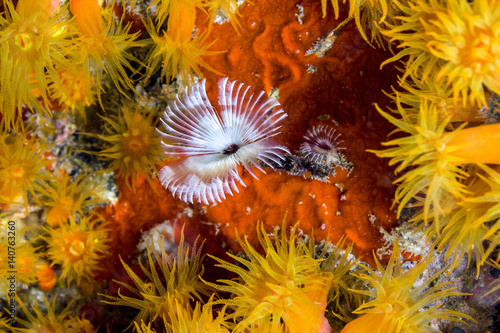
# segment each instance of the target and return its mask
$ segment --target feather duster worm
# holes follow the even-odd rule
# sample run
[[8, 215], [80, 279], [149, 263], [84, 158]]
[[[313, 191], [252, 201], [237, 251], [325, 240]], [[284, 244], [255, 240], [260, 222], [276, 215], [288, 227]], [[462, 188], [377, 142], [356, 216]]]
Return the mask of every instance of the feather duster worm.
[[319, 126], [315, 126], [311, 129], [309, 129], [304, 137], [305, 142], [301, 144], [300, 149], [301, 153], [306, 157], [309, 157], [314, 163], [330, 163], [339, 159], [338, 154], [338, 150], [346, 148], [339, 147], [339, 143], [343, 143], [343, 140], [338, 140], [341, 134], [336, 134], [336, 129], [321, 125]]
[[208, 204], [225, 198], [225, 193], [231, 194], [238, 191], [237, 182], [245, 186], [238, 173], [237, 165], [241, 165], [257, 179], [251, 168], [255, 167], [265, 173], [259, 163], [260, 162], [272, 168], [274, 164], [280, 165], [284, 153], [288, 153], [287, 149], [273, 142], [270, 138], [278, 134], [279, 122], [287, 116], [282, 109], [276, 109], [280, 103], [274, 98], [265, 96], [263, 90], [257, 95], [249, 93], [249, 86], [224, 78], [218, 81], [220, 114], [216, 114], [207, 97], [204, 80], [188, 89], [182, 98], [177, 97], [173, 105], [167, 108], [162, 120], [166, 133], [159, 131], [164, 138], [163, 145], [169, 155], [184, 158], [163, 168], [158, 175], [162, 185], [182, 200], [191, 203], [195, 200]]

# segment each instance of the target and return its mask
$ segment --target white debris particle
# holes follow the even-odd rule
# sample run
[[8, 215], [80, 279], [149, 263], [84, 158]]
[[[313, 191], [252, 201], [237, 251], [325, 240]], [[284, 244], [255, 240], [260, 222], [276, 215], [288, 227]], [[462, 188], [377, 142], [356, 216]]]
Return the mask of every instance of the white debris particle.
[[162, 240], [163, 247], [166, 252], [176, 253], [177, 247], [174, 238], [174, 228], [170, 220], [167, 220], [162, 223], [155, 226], [148, 231], [143, 233], [137, 247], [138, 253], [145, 253], [148, 247], [151, 252], [155, 252], [161, 256], [160, 240]]
[[343, 194], [340, 198], [341, 202], [342, 201], [346, 200], [346, 196], [344, 195]]
[[341, 211], [339, 209], [336, 213], [337, 216], [341, 215]]
[[326, 228], [326, 224], [323, 223], [320, 227], [321, 230], [325, 230]]
[[377, 218], [374, 214], [370, 213], [368, 214], [368, 218], [372, 225], [372, 227], [374, 223], [377, 219]]
[[218, 235], [220, 231], [220, 224], [218, 224], [210, 222], [203, 222], [202, 220], [201, 224], [203, 224], [211, 226], [215, 229], [215, 235]]
[[192, 218], [194, 213], [194, 210], [188, 207], [184, 209], [183, 214], [189, 218]]
[[384, 245], [383, 247], [377, 250], [377, 255], [380, 259], [383, 254], [390, 254], [389, 248], [393, 245], [395, 239], [397, 238], [399, 246], [401, 251], [405, 251], [413, 255], [419, 255], [424, 257], [432, 250], [432, 246], [428, 244], [427, 239], [422, 231], [418, 231], [417, 227], [408, 222], [405, 222], [393, 229], [392, 229], [390, 233], [380, 226], [379, 232], [383, 235]]
[[315, 196], [315, 195], [310, 193], [309, 192], [309, 196], [311, 196], [314, 200]]
[[270, 92], [269, 97], [270, 97], [274, 98], [279, 99], [280, 95], [279, 88], [275, 87], [276, 88], [272, 88]]
[[[222, 24], [230, 21], [229, 20], [229, 19], [226, 12], [225, 12], [219, 8], [219, 9], [215, 17], [213, 22], [217, 24]], [[244, 0], [237, 0], [236, 6], [232, 5], [230, 9], [228, 9], [232, 12], [236, 12], [241, 5], [243, 4]]]
[[336, 32], [334, 31], [330, 31], [325, 37], [319, 38], [318, 39], [311, 48], [307, 50], [305, 54], [306, 56], [315, 54], [319, 58], [323, 57], [328, 50], [332, 47], [337, 36]]
[[302, 19], [304, 16], [304, 7], [298, 4], [296, 6], [298, 10], [298, 13], [295, 13], [295, 15], [297, 18], [300, 25], [304, 24]]
[[317, 70], [318, 69], [314, 66], [310, 64], [308, 64], [306, 65], [307, 69], [306, 68], [307, 73], [311, 74], [316, 72]]

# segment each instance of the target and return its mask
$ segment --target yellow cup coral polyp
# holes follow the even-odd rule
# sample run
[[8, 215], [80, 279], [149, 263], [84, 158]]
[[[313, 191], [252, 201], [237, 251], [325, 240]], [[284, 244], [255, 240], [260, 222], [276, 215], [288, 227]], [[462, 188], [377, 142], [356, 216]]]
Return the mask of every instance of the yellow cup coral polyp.
[[130, 24], [124, 27], [115, 24], [113, 16], [105, 21], [102, 15], [102, 9], [97, 0], [70, 0], [70, 10], [74, 17], [80, 33], [80, 48], [72, 54], [82, 66], [87, 82], [95, 82], [99, 97], [102, 90], [102, 82], [104, 73], [107, 73], [116, 87], [122, 94], [127, 95], [125, 89], [135, 91], [132, 81], [127, 74], [126, 69], [132, 73], [137, 73], [137, 70], [129, 63], [132, 62], [142, 63], [129, 53], [128, 49], [144, 45], [136, 41], [140, 33], [129, 34]]
[[[194, 333], [231, 333], [226, 327], [227, 324], [224, 319], [224, 314], [225, 308], [220, 311], [216, 317], [212, 308], [213, 294], [208, 301], [208, 303], [202, 306], [200, 302], [196, 302], [194, 310], [189, 306], [187, 309], [180, 304], [176, 299], [169, 299], [169, 308], [174, 309], [168, 313], [168, 317], [163, 317], [164, 327], [164, 332], [173, 333], [173, 332]], [[156, 331], [150, 328], [151, 324], [147, 325], [143, 322], [140, 325], [135, 321], [135, 330], [139, 333], [156, 333]]]
[[464, 296], [464, 294], [454, 291], [455, 287], [446, 287], [451, 283], [447, 282], [436, 283], [436, 281], [448, 267], [444, 268], [415, 287], [414, 285], [433, 259], [431, 255], [411, 269], [404, 271], [401, 265], [401, 256], [397, 240], [394, 245], [393, 252], [385, 269], [375, 257], [378, 270], [374, 270], [367, 266], [361, 265], [366, 269], [366, 273], [358, 274], [353, 274], [368, 284], [373, 290], [351, 290], [368, 296], [372, 299], [358, 308], [354, 312], [363, 315], [347, 324], [340, 333], [397, 333], [402, 332], [421, 333], [433, 331], [428, 323], [436, 319], [444, 319], [459, 322], [463, 322], [462, 318], [472, 319], [471, 317], [453, 310], [441, 309], [441, 304], [430, 305], [450, 296]]
[[214, 303], [225, 303], [235, 311], [228, 316], [237, 322], [232, 332], [243, 332], [252, 331], [264, 332], [263, 327], [269, 327], [271, 332], [280, 332], [283, 324], [290, 333], [325, 332], [330, 332], [330, 327], [324, 316], [328, 292], [330, 288], [333, 274], [322, 271], [320, 265], [321, 259], [313, 258], [314, 247], [312, 242], [305, 244], [297, 239], [297, 225], [293, 228], [288, 236], [283, 224], [283, 231], [275, 233], [274, 245], [261, 223], [258, 224], [257, 233], [261, 244], [266, 254], [261, 256], [246, 240], [237, 239], [250, 261], [228, 253], [228, 255], [249, 270], [215, 257], [210, 256], [221, 264], [217, 265], [239, 274], [238, 280], [219, 280], [223, 285], [206, 283], [222, 291], [229, 292], [233, 294], [230, 300], [221, 300]]
[[83, 173], [73, 178], [64, 172], [59, 176], [52, 174], [50, 181], [40, 190], [45, 197], [44, 204], [47, 208], [46, 215], [46, 221], [50, 226], [55, 227], [62, 223], [66, 222], [71, 216], [75, 217], [83, 215], [85, 209], [90, 206], [98, 204], [101, 200], [99, 193], [99, 186], [91, 181], [89, 173]]
[[103, 150], [98, 154], [102, 159], [110, 162], [108, 170], [115, 170], [118, 176], [125, 178], [129, 186], [135, 182], [140, 175], [143, 175], [148, 182], [152, 184], [153, 171], [156, 172], [156, 165], [162, 157], [161, 148], [161, 140], [155, 129], [156, 122], [153, 120], [154, 110], [141, 106], [125, 106], [120, 110], [120, 114], [116, 116], [102, 117], [106, 122], [106, 128], [105, 133], [96, 135], [90, 134], [99, 138], [105, 142]]
[[[214, 44], [206, 42], [208, 31], [203, 32], [197, 31], [193, 33], [195, 25], [196, 15], [196, 8], [202, 6], [202, 2], [197, 0], [157, 1], [152, 4], [158, 3], [158, 20], [159, 22], [156, 28], [151, 21], [147, 26], [148, 31], [154, 44], [147, 56], [146, 62], [148, 69], [147, 76], [151, 76], [159, 67], [162, 67], [161, 74], [168, 82], [179, 73], [183, 80], [187, 81], [189, 80], [193, 81], [193, 73], [203, 78], [200, 67], [203, 67], [212, 71], [218, 72], [200, 57], [217, 54], [221, 52], [211, 51], [207, 50]], [[168, 14], [167, 30], [162, 35], [158, 34], [161, 24]]]
[[50, 162], [42, 157], [43, 145], [37, 140], [20, 135], [10, 135], [0, 134], [0, 202], [5, 202], [10, 203], [21, 197], [26, 209], [28, 204], [28, 192], [32, 194], [36, 199], [36, 191], [40, 189], [42, 181], [47, 178], [46, 168]]
[[423, 205], [423, 218], [426, 223], [432, 213], [439, 229], [438, 219], [443, 215], [441, 203], [442, 198], [448, 195], [452, 195], [457, 198], [463, 198], [466, 189], [463, 180], [469, 176], [467, 172], [462, 169], [462, 165], [469, 163], [493, 163], [500, 164], [500, 153], [497, 148], [500, 144], [500, 124], [485, 125], [466, 129], [462, 126], [452, 131], [446, 131], [450, 118], [444, 120], [440, 119], [436, 104], [421, 99], [418, 118], [415, 125], [404, 108], [398, 102], [398, 111], [402, 118], [398, 119], [389, 114], [384, 112], [377, 107], [378, 111], [388, 120], [397, 127], [399, 132], [407, 132], [408, 136], [386, 142], [382, 144], [393, 147], [380, 151], [373, 151], [377, 156], [391, 158], [389, 165], [400, 163], [395, 171], [400, 174], [408, 167], [414, 167], [402, 174], [396, 181], [399, 185], [395, 195], [395, 203], [399, 203], [398, 215], [407, 203], [414, 198], [416, 194], [422, 192], [426, 195]]
[[103, 269], [99, 264], [99, 260], [105, 256], [109, 246], [106, 244], [109, 242], [107, 230], [103, 224], [98, 224], [99, 220], [94, 217], [81, 217], [77, 223], [74, 218], [70, 218], [69, 223], [65, 224], [61, 224], [58, 228], [43, 228], [47, 235], [42, 237], [48, 246], [47, 254], [53, 265], [58, 264], [62, 266], [61, 278], [66, 279], [68, 285], [75, 279], [78, 286], [82, 280], [92, 281], [95, 272]]
[[13, 271], [17, 271], [16, 278], [17, 282], [28, 284], [36, 282], [38, 277], [36, 267], [41, 261], [40, 254], [36, 252], [36, 248], [32, 245], [32, 241], [26, 240], [24, 239], [24, 235], [28, 228], [15, 232], [10, 229], [6, 225], [0, 227], [1, 234], [0, 237], [0, 252], [5, 254], [0, 260], [0, 288], [5, 288], [7, 285], [7, 278]]
[[74, 50], [75, 44], [72, 33], [68, 27], [68, 21], [64, 18], [65, 6], [61, 6], [51, 13], [51, 0], [34, 1], [24, 0], [19, 0], [15, 9], [12, 0], [3, 1], [5, 11], [0, 19], [0, 105], [1, 123], [7, 130], [20, 128], [22, 121], [21, 114], [24, 106], [39, 113], [51, 114], [39, 101], [38, 97], [42, 98], [45, 105], [50, 105], [47, 96], [47, 87], [50, 82], [60, 83], [58, 71], [64, 69], [74, 72], [74, 65], [69, 59], [70, 53]]
[[44, 294], [43, 296], [44, 304], [40, 306], [36, 298], [34, 304], [30, 304], [31, 311], [29, 311], [25, 304], [16, 296], [16, 300], [23, 311], [26, 319], [16, 318], [16, 319], [24, 328], [19, 328], [12, 330], [17, 332], [42, 333], [58, 333], [62, 332], [69, 333], [86, 333], [95, 332], [95, 328], [93, 326], [88, 320], [73, 316], [70, 309], [73, 303], [71, 302], [63, 309], [56, 313], [58, 300], [57, 295], [53, 297], [52, 302], [49, 302]]
[[169, 319], [176, 311], [176, 307], [180, 306], [191, 313], [190, 300], [202, 301], [201, 294], [208, 296], [208, 287], [202, 283], [199, 277], [203, 274], [203, 267], [201, 263], [201, 251], [203, 244], [198, 247], [198, 239], [196, 239], [191, 250], [188, 245], [184, 243], [183, 228], [176, 256], [167, 254], [163, 245], [163, 238], [158, 239], [159, 254], [148, 247], [148, 258], [149, 270], [139, 261], [140, 267], [147, 278], [143, 280], [122, 260], [125, 269], [136, 286], [130, 286], [119, 281], [117, 282], [128, 290], [137, 295], [137, 297], [127, 297], [118, 291], [118, 297], [103, 294], [108, 300], [103, 302], [110, 304], [133, 307], [141, 310], [130, 325], [153, 321], [159, 318]]
[[56, 102], [61, 109], [69, 110], [74, 113], [76, 108], [84, 122], [86, 119], [85, 107], [93, 104], [95, 97], [95, 93], [91, 90], [94, 85], [94, 80], [90, 77], [86, 77], [84, 71], [80, 68], [77, 73], [73, 73], [66, 70], [59, 70], [60, 83], [52, 82], [49, 86], [50, 100]]
[[151, 137], [153, 133], [153, 129], [149, 124], [145, 123], [144, 118], [141, 113], [135, 113], [131, 115], [132, 124], [137, 125], [130, 128], [122, 134], [122, 143], [125, 154], [126, 152], [125, 162], [130, 162], [134, 158], [140, 158], [146, 154], [152, 142]]
[[381, 32], [392, 40], [402, 42], [399, 46], [404, 49], [383, 64], [409, 56], [403, 80], [412, 72], [423, 80], [443, 80], [452, 88], [455, 101], [462, 99], [463, 105], [478, 103], [486, 106], [486, 99], [484, 93], [484, 86], [496, 93], [500, 93], [500, 27], [497, 23], [500, 19], [500, 2], [485, 0], [468, 1], [458, 0], [441, 1], [435, 0], [426, 1], [412, 0], [405, 4], [399, 1], [395, 1], [398, 7], [405, 13], [405, 17], [398, 17], [401, 21], [401, 25], [393, 25]]

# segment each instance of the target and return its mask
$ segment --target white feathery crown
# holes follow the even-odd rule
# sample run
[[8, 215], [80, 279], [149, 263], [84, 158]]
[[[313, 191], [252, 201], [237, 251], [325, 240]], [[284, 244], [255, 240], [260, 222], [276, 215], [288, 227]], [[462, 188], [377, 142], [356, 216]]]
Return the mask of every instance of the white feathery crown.
[[237, 165], [242, 165], [253, 177], [257, 178], [251, 169], [255, 167], [265, 173], [259, 162], [272, 168], [274, 163], [280, 166], [285, 154], [290, 152], [269, 138], [279, 134], [279, 123], [287, 116], [276, 99], [265, 95], [264, 90], [257, 94], [249, 93], [250, 86], [230, 80], [226, 77], [218, 80], [218, 100], [220, 108], [220, 116], [207, 98], [204, 80], [186, 89], [181, 96], [177, 95], [173, 104], [166, 109], [161, 120], [166, 132], [158, 131], [163, 138], [162, 144], [165, 149], [165, 154], [182, 158], [162, 168], [158, 175], [162, 185], [183, 201], [192, 203], [196, 201], [207, 204], [225, 199], [225, 193], [233, 195], [233, 191], [238, 192], [237, 183], [246, 186], [238, 174]]
[[316, 163], [320, 163], [324, 162], [329, 163], [338, 160], [338, 150], [345, 149], [344, 147], [339, 147], [340, 143], [344, 142], [343, 140], [339, 140], [340, 134], [335, 135], [336, 131], [334, 128], [321, 125], [313, 127], [307, 131], [304, 137], [305, 142], [301, 143], [300, 150], [304, 157], [309, 157], [312, 162]]

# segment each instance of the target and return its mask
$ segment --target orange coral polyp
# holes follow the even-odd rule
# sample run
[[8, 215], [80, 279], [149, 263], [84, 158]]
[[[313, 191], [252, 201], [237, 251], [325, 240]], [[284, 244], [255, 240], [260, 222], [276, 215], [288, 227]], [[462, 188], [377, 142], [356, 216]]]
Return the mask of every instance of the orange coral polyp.
[[166, 33], [172, 41], [187, 41], [191, 40], [192, 35], [196, 19], [196, 8], [193, 2], [191, 1], [175, 0], [178, 1], [178, 7], [174, 15], [170, 15], [168, 19], [168, 27]]
[[65, 255], [68, 259], [70, 263], [74, 263], [81, 260], [86, 247], [85, 245], [86, 239], [85, 235], [81, 232], [77, 232], [69, 235], [66, 241], [66, 245], [60, 248], [61, 254]]
[[61, 204], [53, 207], [48, 210], [46, 214], [46, 222], [53, 227], [56, 226], [69, 218], [74, 204], [70, 198], [65, 198]]
[[102, 9], [97, 0], [71, 0], [70, 5], [70, 10], [74, 17], [80, 31], [83, 35], [87, 36], [96, 40], [98, 40], [102, 37], [100, 37], [104, 30], [104, 22], [101, 13]]
[[117, 282], [137, 296], [131, 297], [123, 295], [118, 289], [118, 297], [103, 295], [106, 299], [102, 302], [109, 304], [132, 307], [141, 310], [130, 324], [131, 327], [134, 323], [154, 321], [158, 318], [163, 318], [171, 316], [176, 312], [175, 303], [190, 309], [190, 301], [202, 301], [201, 295], [210, 295], [209, 288], [199, 279], [204, 270], [201, 264], [202, 260], [201, 251], [204, 244], [199, 245], [197, 237], [191, 249], [184, 242], [184, 234], [182, 229], [176, 256], [165, 251], [163, 238], [159, 238], [157, 243], [159, 254], [155, 251], [151, 252], [149, 246], [147, 249], [149, 269], [139, 261], [139, 265], [147, 279], [142, 279], [120, 258], [124, 267], [134, 284], [132, 286], [122, 282]]
[[447, 144], [449, 147], [457, 147], [456, 150], [450, 151], [449, 155], [464, 161], [464, 163], [475, 163], [496, 164], [500, 164], [500, 124], [489, 124], [460, 130], [452, 133], [451, 137]]
[[95, 80], [89, 76], [85, 76], [84, 70], [80, 68], [76, 73], [65, 70], [59, 71], [60, 83], [52, 82], [49, 85], [49, 99], [58, 103], [60, 107], [74, 112], [75, 109], [78, 109], [80, 115], [85, 122], [86, 118], [85, 107], [91, 105], [94, 101], [95, 97], [95, 93], [92, 89], [95, 84]]
[[[379, 333], [393, 332], [387, 330], [387, 323], [386, 319], [387, 313], [367, 313], [350, 322], [344, 327], [341, 333], [370, 333], [374, 332]], [[385, 323], [386, 325], [382, 325]]]
[[62, 223], [66, 222], [71, 217], [81, 216], [87, 207], [99, 204], [101, 201], [99, 185], [90, 180], [91, 175], [87, 173], [83, 173], [75, 177], [70, 176], [65, 172], [58, 176], [52, 175], [50, 180], [41, 190], [44, 197], [44, 203], [47, 207], [46, 218], [46, 222], [52, 227], [56, 227]]
[[57, 281], [57, 277], [55, 271], [51, 268], [49, 264], [45, 262], [42, 263], [37, 265], [36, 270], [37, 277], [38, 279], [38, 284], [39, 288], [45, 291], [51, 290]]
[[[66, 69], [73, 72], [75, 65], [71, 58], [70, 53], [74, 50], [76, 41], [73, 37], [74, 33], [65, 15], [66, 6], [58, 6], [53, 15], [48, 16], [47, 10], [53, 11], [44, 0], [40, 5], [32, 5], [23, 1], [18, 2], [18, 11], [15, 10], [12, 0], [5, 0], [4, 5], [4, 12], [0, 21], [0, 76], [2, 80], [0, 87], [0, 109], [2, 113], [1, 121], [8, 131], [12, 127], [16, 130], [22, 126], [24, 109], [27, 108], [40, 114], [51, 115], [46, 106], [50, 105], [47, 95], [47, 87], [50, 82], [59, 82], [57, 70]], [[40, 96], [44, 103], [39, 100]]]
[[[62, 243], [58, 246], [57, 250], [58, 250], [60, 254], [66, 258], [68, 264], [74, 264], [82, 258], [82, 250], [84, 246], [85, 235], [81, 232], [73, 232], [68, 234], [66, 238], [62, 239]], [[77, 248], [79, 249], [77, 252]]]
[[[156, 164], [161, 160], [161, 140], [155, 129], [156, 122], [153, 118], [155, 111], [143, 106], [136, 105], [128, 106], [122, 108], [120, 114], [116, 116], [102, 117], [106, 122], [106, 133], [95, 136], [105, 141], [104, 148], [99, 154], [102, 159], [110, 161], [109, 170], [116, 170], [117, 175], [125, 177], [130, 186], [138, 179], [140, 175], [143, 175], [148, 183], [152, 185], [152, 181], [153, 171], [156, 171]], [[139, 110], [134, 110], [135, 106]]]
[[28, 18], [29, 16], [36, 15], [38, 16], [40, 20], [48, 20], [50, 16], [53, 11], [52, 0], [19, 0], [16, 7], [16, 11], [25, 18]]
[[496, 93], [500, 93], [500, 63], [499, 59], [500, 41], [500, 27], [496, 23], [500, 18], [500, 5], [499, 1], [478, 0], [471, 2], [458, 0], [440, 1], [436, 0], [424, 1], [411, 0], [404, 4], [400, 1], [394, 1], [406, 14], [401, 24], [392, 26], [382, 32], [393, 41], [399, 41], [404, 49], [381, 65], [408, 56], [403, 80], [412, 73], [418, 75], [422, 81], [429, 80], [444, 80], [452, 91], [455, 102], [462, 101], [463, 106], [476, 103], [486, 106], [485, 87]]
[[140, 158], [148, 153], [151, 143], [151, 138], [154, 131], [154, 127], [150, 125], [150, 120], [144, 118], [144, 116], [140, 113], [134, 113], [131, 117], [132, 122], [129, 124], [136, 127], [132, 127], [122, 134], [122, 141], [123, 149], [126, 153], [128, 155], [125, 159], [129, 161], [133, 158]]
[[0, 201], [9, 202], [16, 200], [21, 196], [24, 205], [27, 207], [28, 201], [27, 193], [29, 192], [37, 199], [35, 190], [39, 188], [41, 183], [46, 177], [46, 168], [50, 162], [41, 157], [43, 146], [37, 140], [29, 139], [24, 136], [18, 135], [0, 135]]
[[363, 302], [353, 313], [364, 314], [347, 324], [341, 333], [370, 333], [374, 332], [381, 333], [389, 332], [394, 333], [407, 332], [422, 333], [431, 331], [429, 323], [436, 319], [443, 319], [451, 321], [464, 323], [463, 319], [473, 319], [467, 315], [454, 310], [442, 309], [439, 301], [451, 296], [462, 296], [467, 295], [455, 291], [455, 287], [450, 286], [450, 282], [436, 282], [448, 267], [445, 267], [431, 276], [425, 278], [417, 283], [418, 280], [433, 259], [431, 254], [411, 269], [403, 270], [402, 261], [398, 243], [396, 239], [393, 246], [393, 252], [385, 269], [375, 256], [377, 267], [376, 271], [367, 266], [360, 264], [366, 271], [353, 275], [369, 285], [370, 289], [361, 290], [351, 289], [350, 290], [370, 297], [369, 302]]
[[72, 217], [67, 224], [61, 224], [59, 228], [44, 228], [44, 231], [48, 234], [43, 237], [48, 246], [47, 255], [52, 262], [52, 265], [60, 264], [62, 267], [61, 279], [66, 279], [68, 285], [75, 279], [78, 286], [82, 280], [92, 280], [94, 276], [94, 272], [102, 269], [99, 264], [99, 260], [106, 255], [108, 248], [108, 230], [104, 228], [102, 224], [96, 225], [99, 220], [95, 219], [91, 221], [91, 217], [84, 217], [77, 222]]
[[[243, 241], [237, 236], [238, 240], [249, 260], [227, 253], [238, 265], [233, 264], [212, 256], [219, 264], [215, 265], [222, 267], [239, 275], [238, 280], [230, 280], [226, 279], [218, 280], [222, 285], [205, 282], [219, 290], [234, 294], [229, 302], [222, 300], [215, 302], [227, 304], [235, 311], [227, 318], [242, 318], [234, 328], [233, 332], [260, 332], [260, 328], [269, 324], [272, 332], [277, 332], [283, 324], [288, 332], [306, 333], [329, 331], [329, 326], [325, 327], [324, 314], [327, 296], [334, 275], [329, 272], [323, 272], [320, 267], [321, 259], [313, 258], [314, 242], [305, 243], [299, 240], [297, 235], [298, 231], [297, 223], [288, 234], [284, 221], [280, 232], [275, 230], [273, 242], [261, 223], [257, 224], [257, 234], [259, 241], [265, 252], [264, 256], [251, 246], [246, 237]], [[247, 268], [242, 270], [241, 265]]]

